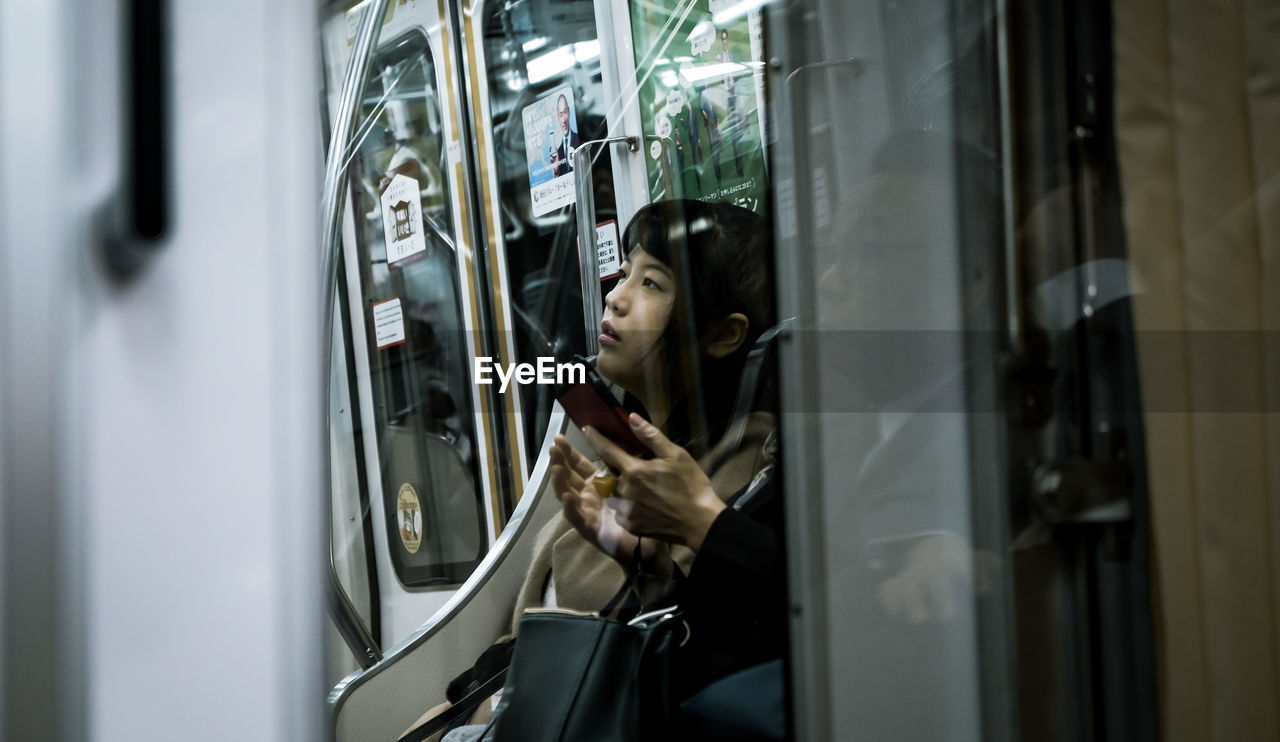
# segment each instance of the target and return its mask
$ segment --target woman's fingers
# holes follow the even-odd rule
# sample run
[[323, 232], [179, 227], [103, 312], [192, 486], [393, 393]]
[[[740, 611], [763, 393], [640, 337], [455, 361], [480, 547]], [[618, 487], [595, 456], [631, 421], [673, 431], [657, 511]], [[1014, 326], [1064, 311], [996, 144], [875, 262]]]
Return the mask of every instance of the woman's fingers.
[[574, 473], [583, 482], [588, 482], [594, 476], [596, 469], [592, 462], [575, 449], [563, 435], [558, 435], [550, 451], [550, 460], [553, 466], [558, 464], [563, 467], [570, 473]]
[[572, 495], [576, 498], [588, 483], [574, 471], [561, 464], [552, 464], [551, 469], [552, 482], [557, 500], [564, 502], [566, 497]]
[[639, 439], [643, 443], [659, 458], [670, 458], [684, 452], [684, 449], [671, 441], [655, 426], [636, 413], [630, 413], [628, 420], [632, 430]]
[[553, 488], [557, 500], [563, 502], [567, 494], [572, 491], [568, 485], [567, 480], [567, 473], [565, 467], [561, 464], [551, 464], [551, 473]]
[[584, 479], [589, 479], [594, 475], [596, 468], [590, 460], [575, 449], [564, 435], [558, 435], [555, 440], [556, 445], [554, 450], [559, 450], [566, 463]]
[[562, 465], [553, 465], [551, 473], [555, 492], [565, 518], [586, 540], [599, 546], [601, 509], [588, 499], [590, 495], [584, 494], [582, 479]]
[[641, 459], [630, 455], [592, 429], [583, 429], [588, 441], [618, 474], [612, 495], [636, 504], [618, 519], [624, 527], [635, 535], [656, 538], [698, 549], [710, 526], [724, 506], [706, 475], [687, 451], [669, 440], [663, 433], [636, 414], [628, 419], [639, 440], [649, 446], [657, 454], [657, 458]]
[[582, 430], [588, 442], [610, 468], [617, 472], [626, 472], [640, 460], [627, 453], [593, 428], [587, 427]]

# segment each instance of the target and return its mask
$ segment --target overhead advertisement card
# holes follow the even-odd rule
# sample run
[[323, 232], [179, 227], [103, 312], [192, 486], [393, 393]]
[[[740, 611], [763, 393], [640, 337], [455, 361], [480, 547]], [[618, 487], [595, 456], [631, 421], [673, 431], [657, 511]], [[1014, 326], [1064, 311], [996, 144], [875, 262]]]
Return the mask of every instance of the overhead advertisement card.
[[653, 0], [630, 5], [637, 75], [642, 81], [639, 99], [646, 144], [651, 199], [686, 198], [734, 203], [764, 214], [767, 208], [767, 174], [762, 132], [763, 70], [760, 11], [748, 9], [751, 3], [710, 0], [685, 0]]
[[572, 157], [580, 143], [572, 88], [567, 86], [551, 92], [525, 107], [522, 112], [529, 172], [533, 216], [540, 216], [575, 202], [575, 182]]

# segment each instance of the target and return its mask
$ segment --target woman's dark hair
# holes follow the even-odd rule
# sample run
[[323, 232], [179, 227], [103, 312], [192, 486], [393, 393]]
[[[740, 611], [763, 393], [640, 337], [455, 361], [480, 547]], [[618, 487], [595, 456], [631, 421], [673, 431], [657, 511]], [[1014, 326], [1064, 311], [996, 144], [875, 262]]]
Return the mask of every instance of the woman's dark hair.
[[[676, 285], [672, 319], [658, 343], [666, 366], [663, 380], [673, 396], [673, 409], [665, 427], [671, 439], [698, 453], [718, 440], [728, 425], [744, 362], [757, 338], [774, 323], [774, 301], [767, 267], [772, 264], [771, 230], [766, 219], [750, 210], [731, 204], [684, 200], [654, 202], [640, 209], [624, 231], [623, 248], [627, 255], [640, 248], [672, 270]], [[698, 350], [719, 319], [738, 312], [748, 319], [747, 336], [734, 352], [723, 358], [706, 357]]]

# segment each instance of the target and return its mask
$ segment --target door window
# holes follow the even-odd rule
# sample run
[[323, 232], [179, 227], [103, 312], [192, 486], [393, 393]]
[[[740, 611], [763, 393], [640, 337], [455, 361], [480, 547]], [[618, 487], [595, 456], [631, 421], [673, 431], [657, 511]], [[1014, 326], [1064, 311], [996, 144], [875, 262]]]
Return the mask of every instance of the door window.
[[454, 233], [435, 65], [425, 36], [414, 32], [384, 47], [372, 64], [350, 157], [350, 184], [366, 331], [385, 523], [393, 566], [400, 582], [408, 587], [462, 582], [478, 562], [487, 546], [478, 467], [473, 392], [469, 379], [467, 341], [463, 323], [456, 237]]
[[[510, 297], [518, 363], [535, 363], [539, 356], [569, 357], [586, 351], [573, 205], [572, 150], [580, 143], [606, 136], [606, 102], [601, 76], [601, 45], [597, 36], [593, 2], [581, 0], [567, 3], [485, 3], [483, 9], [485, 70], [500, 223], [505, 267], [511, 282]], [[526, 458], [532, 465], [546, 432], [553, 399], [551, 386], [530, 385], [521, 389], [521, 407]], [[597, 223], [616, 218], [611, 156], [605, 147], [592, 165]]]

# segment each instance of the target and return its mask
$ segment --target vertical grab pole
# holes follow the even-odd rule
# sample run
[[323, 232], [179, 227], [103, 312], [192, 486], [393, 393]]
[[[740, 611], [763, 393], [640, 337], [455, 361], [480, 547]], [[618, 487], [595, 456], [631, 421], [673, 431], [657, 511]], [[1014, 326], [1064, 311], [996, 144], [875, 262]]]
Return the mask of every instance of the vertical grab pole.
[[626, 143], [631, 153], [639, 150], [639, 138], [632, 136], [616, 136], [581, 143], [573, 155], [575, 180], [578, 236], [578, 248], [584, 324], [587, 354], [594, 357], [599, 351], [598, 339], [600, 324], [602, 320], [602, 303], [595, 238], [595, 217], [593, 180], [591, 171], [592, 151], [604, 145], [614, 143]]
[[[362, 99], [373, 52], [382, 27], [388, 0], [371, 0], [362, 17], [344, 80], [328, 150], [322, 194], [322, 216], [321, 233], [323, 277], [322, 292], [324, 323], [323, 345], [325, 361], [321, 369], [326, 379], [322, 385], [323, 455], [325, 478], [325, 507], [332, 508], [332, 469], [329, 431], [331, 424], [330, 413], [335, 303], [338, 271], [342, 194], [347, 172], [347, 150]], [[337, 578], [330, 544], [329, 553], [330, 608], [338, 630], [362, 668], [367, 669], [383, 658], [368, 629], [364, 626]]]

